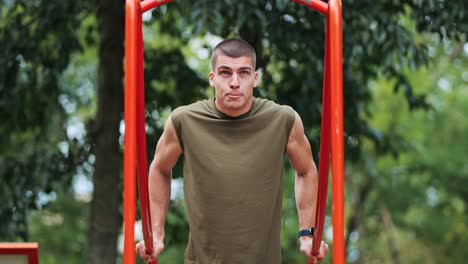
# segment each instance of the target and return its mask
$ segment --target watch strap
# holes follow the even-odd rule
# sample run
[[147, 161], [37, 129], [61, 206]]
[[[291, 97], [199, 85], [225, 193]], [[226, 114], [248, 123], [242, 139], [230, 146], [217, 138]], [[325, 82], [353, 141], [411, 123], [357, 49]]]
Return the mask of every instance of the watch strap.
[[313, 228], [307, 228], [309, 229], [304, 229], [299, 231], [298, 236], [299, 238], [305, 236], [313, 236], [315, 229]]

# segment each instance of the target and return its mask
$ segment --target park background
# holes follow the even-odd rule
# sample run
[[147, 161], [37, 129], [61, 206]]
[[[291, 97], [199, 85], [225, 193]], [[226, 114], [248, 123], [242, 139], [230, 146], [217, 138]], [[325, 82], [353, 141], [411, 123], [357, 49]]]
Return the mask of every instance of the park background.
[[[466, 1], [423, 0], [343, 0], [343, 50], [345, 137], [346, 234], [348, 263], [464, 263], [468, 257], [468, 13]], [[122, 197], [124, 2], [116, 0], [80, 1], [0, 0], [0, 242], [38, 241], [41, 264], [70, 263], [121, 263]], [[317, 163], [319, 144], [324, 42], [324, 16], [286, 0], [207, 1], [175, 1], [144, 15], [146, 109], [148, 156], [152, 157], [155, 145], [168, 115], [177, 106], [212, 96], [213, 92], [207, 82], [212, 47], [224, 37], [240, 37], [251, 43], [257, 51], [261, 83], [255, 94], [293, 107], [301, 116]], [[160, 258], [160, 263], [181, 263], [188, 233], [183, 202], [180, 161], [174, 171], [173, 189], [166, 228], [166, 249]], [[293, 188], [295, 174], [285, 160], [282, 238], [283, 264], [306, 263], [299, 252], [296, 235], [298, 227]], [[328, 209], [324, 239], [331, 244], [331, 217]], [[331, 254], [323, 263], [331, 263]]]

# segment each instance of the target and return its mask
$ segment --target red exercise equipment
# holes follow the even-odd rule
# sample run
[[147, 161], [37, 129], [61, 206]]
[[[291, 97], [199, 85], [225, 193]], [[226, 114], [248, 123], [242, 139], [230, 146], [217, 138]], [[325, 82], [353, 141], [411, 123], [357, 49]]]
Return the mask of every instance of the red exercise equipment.
[[[330, 157], [332, 164], [332, 196], [333, 264], [345, 264], [344, 215], [344, 155], [342, 69], [342, 25], [341, 4], [340, 0], [330, 0], [326, 3], [319, 0], [291, 0], [316, 11], [326, 16], [326, 39], [325, 43], [322, 118], [319, 170], [319, 182], [315, 225], [316, 229], [312, 250], [313, 255], [318, 254], [322, 237], [326, 208]], [[136, 210], [136, 178], [138, 174], [138, 180], [143, 231], [146, 248], [152, 251], [152, 232], [148, 188], [148, 172], [146, 150], [145, 119], [144, 107], [143, 54], [142, 14], [147, 11], [173, 1], [174, 0], [126, 0], [125, 53], [125, 103], [124, 176], [124, 249], [123, 264], [135, 264], [135, 252], [134, 229]]]

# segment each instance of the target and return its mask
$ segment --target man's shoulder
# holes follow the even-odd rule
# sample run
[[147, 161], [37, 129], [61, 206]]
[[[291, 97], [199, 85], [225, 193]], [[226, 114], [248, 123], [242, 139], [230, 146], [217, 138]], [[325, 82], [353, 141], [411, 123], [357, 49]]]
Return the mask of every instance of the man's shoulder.
[[208, 99], [203, 99], [205, 100], [200, 100], [189, 104], [176, 107], [172, 112], [172, 114], [176, 113], [182, 113], [195, 112], [199, 111], [208, 110], [210, 107], [209, 102], [210, 104], [210, 100]]
[[295, 111], [291, 106], [287, 105], [283, 105], [276, 102], [272, 100], [264, 98], [260, 98], [256, 97], [254, 99], [254, 104], [257, 109], [255, 110], [258, 112], [265, 112], [280, 113], [288, 115], [294, 115]]
[[287, 105], [283, 105], [271, 100], [263, 98], [255, 98], [255, 107], [257, 107], [256, 116], [271, 123], [272, 124], [276, 124], [280, 126], [276, 128], [279, 134], [281, 130], [284, 131], [284, 135], [289, 135], [294, 123], [296, 116], [296, 112], [291, 106]]
[[171, 114], [171, 118], [173, 121], [176, 120], [180, 120], [189, 117], [195, 118], [203, 116], [209, 116], [213, 115], [212, 99], [203, 99], [205, 100], [200, 100], [190, 104], [180, 106], [174, 109]]

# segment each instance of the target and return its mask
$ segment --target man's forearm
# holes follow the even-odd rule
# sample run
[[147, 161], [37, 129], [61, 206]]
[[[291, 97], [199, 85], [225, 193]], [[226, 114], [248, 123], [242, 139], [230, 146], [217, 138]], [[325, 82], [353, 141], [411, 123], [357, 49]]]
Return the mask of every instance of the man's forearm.
[[168, 209], [170, 199], [171, 189], [171, 171], [165, 172], [161, 171], [153, 162], [151, 165], [149, 175], [149, 195], [151, 211], [152, 226], [153, 230], [153, 235], [155, 239], [164, 239], [164, 233], [165, 221]]
[[299, 224], [299, 229], [304, 229], [308, 228], [315, 227], [316, 204], [317, 196], [318, 180], [316, 170], [310, 170], [309, 172], [302, 174], [296, 173], [295, 192], [296, 204], [298, 212]]

